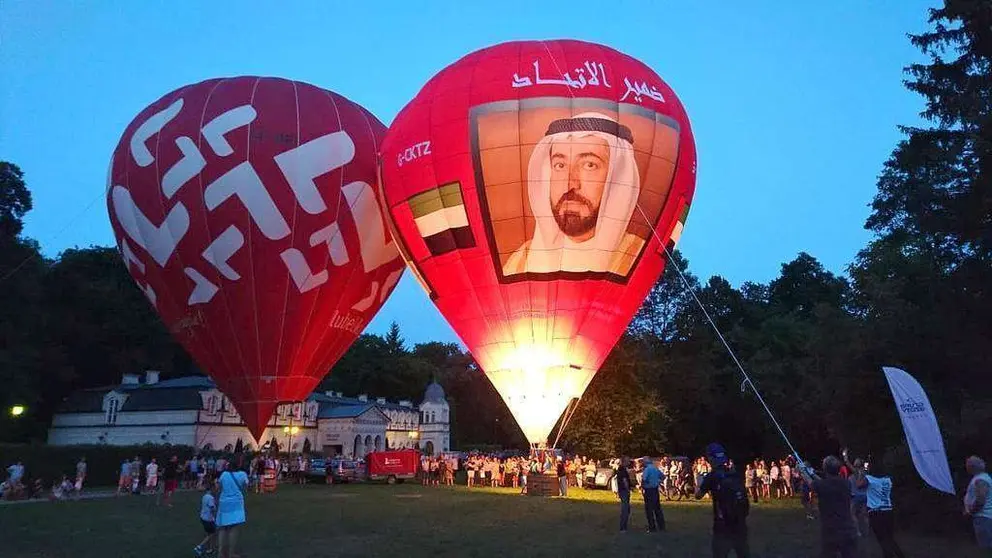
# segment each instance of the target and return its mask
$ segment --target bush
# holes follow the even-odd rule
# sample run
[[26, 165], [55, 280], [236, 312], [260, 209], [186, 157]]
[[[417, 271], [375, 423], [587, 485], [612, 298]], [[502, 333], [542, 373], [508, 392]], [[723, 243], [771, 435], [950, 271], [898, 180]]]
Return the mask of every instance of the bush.
[[20, 460], [25, 465], [25, 481], [32, 482], [39, 477], [47, 488], [64, 474], [74, 479], [76, 465], [81, 457], [85, 457], [87, 462], [87, 475], [86, 486], [117, 486], [121, 464], [125, 459], [130, 460], [137, 456], [146, 464], [153, 456], [161, 464], [176, 454], [182, 461], [194, 455], [195, 449], [189, 446], [163, 445], [150, 444], [135, 446], [84, 445], [76, 446], [62, 446], [11, 444], [0, 444], [0, 476], [6, 477], [6, 468]]

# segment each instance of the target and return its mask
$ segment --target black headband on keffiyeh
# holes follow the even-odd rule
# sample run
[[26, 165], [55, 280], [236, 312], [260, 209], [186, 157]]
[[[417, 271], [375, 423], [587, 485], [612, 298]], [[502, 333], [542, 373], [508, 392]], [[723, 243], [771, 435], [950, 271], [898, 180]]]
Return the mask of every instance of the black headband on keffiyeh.
[[627, 127], [609, 119], [588, 117], [581, 117], [579, 118], [560, 119], [551, 122], [545, 135], [548, 136], [554, 134], [561, 133], [587, 131], [604, 133], [613, 135], [632, 144], [633, 142], [633, 136], [631, 130]]

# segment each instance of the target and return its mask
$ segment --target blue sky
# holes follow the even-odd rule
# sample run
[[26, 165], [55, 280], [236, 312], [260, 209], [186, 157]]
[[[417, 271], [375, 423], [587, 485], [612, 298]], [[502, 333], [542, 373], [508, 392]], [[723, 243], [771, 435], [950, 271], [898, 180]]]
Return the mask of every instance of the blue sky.
[[[606, 44], [644, 61], [672, 86], [688, 109], [699, 151], [697, 192], [680, 247], [698, 276], [722, 275], [736, 285], [746, 280], [768, 281], [800, 251], [809, 251], [834, 272], [841, 272], [870, 237], [863, 227], [882, 164], [900, 137], [896, 125], [918, 123], [922, 100], [903, 88], [903, 66], [922, 59], [905, 34], [925, 30], [928, 2], [901, 0], [813, 2], [632, 2], [627, 0], [554, 2], [489, 2], [484, 9], [469, 2], [377, 2], [345, 9], [343, 2], [235, 2], [149, 1], [59, 2], [36, 0], [5, 0], [0, 6], [0, 158], [20, 165], [35, 199], [25, 233], [38, 240], [50, 257], [69, 247], [113, 244], [103, 193], [108, 159], [125, 126], [146, 105], [181, 85], [219, 76], [274, 75], [309, 82], [342, 94], [366, 107], [387, 124], [433, 74], [470, 51], [507, 40], [573, 38]], [[409, 342], [457, 339], [408, 273], [368, 330], [382, 333], [396, 319]]]

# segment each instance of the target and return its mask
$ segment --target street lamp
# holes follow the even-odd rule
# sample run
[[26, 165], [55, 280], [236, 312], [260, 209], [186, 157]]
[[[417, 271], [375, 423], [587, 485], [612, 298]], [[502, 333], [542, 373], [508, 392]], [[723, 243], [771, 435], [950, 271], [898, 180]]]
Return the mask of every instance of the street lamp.
[[26, 410], [25, 406], [21, 405], [15, 405], [10, 408], [10, 413], [12, 417], [19, 417], [23, 415]]
[[288, 447], [290, 455], [293, 451], [292, 440], [293, 436], [299, 432], [299, 427], [294, 425], [295, 426], [285, 426], [282, 431], [289, 436], [289, 443]]

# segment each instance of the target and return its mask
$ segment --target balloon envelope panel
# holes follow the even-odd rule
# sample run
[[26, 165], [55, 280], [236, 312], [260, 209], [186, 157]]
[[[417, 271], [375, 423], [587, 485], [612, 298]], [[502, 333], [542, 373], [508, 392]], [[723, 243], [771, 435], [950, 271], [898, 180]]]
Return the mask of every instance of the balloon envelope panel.
[[130, 273], [171, 331], [232, 401], [256, 438], [263, 432], [277, 403], [304, 399], [375, 315], [405, 269], [387, 228], [376, 198], [377, 154], [386, 128], [365, 109], [343, 97], [308, 84], [281, 79], [247, 76], [198, 82], [169, 93], [142, 111], [125, 131], [113, 155], [107, 186], [108, 208], [115, 236]]
[[400, 113], [388, 131], [382, 152], [382, 195], [397, 242], [413, 273], [485, 371], [532, 443], [543, 443], [569, 402], [582, 394], [664, 268], [664, 246], [675, 244], [681, 233], [695, 187], [695, 147], [686, 111], [670, 87], [645, 64], [607, 47], [577, 40], [509, 42], [474, 52], [439, 72]]

